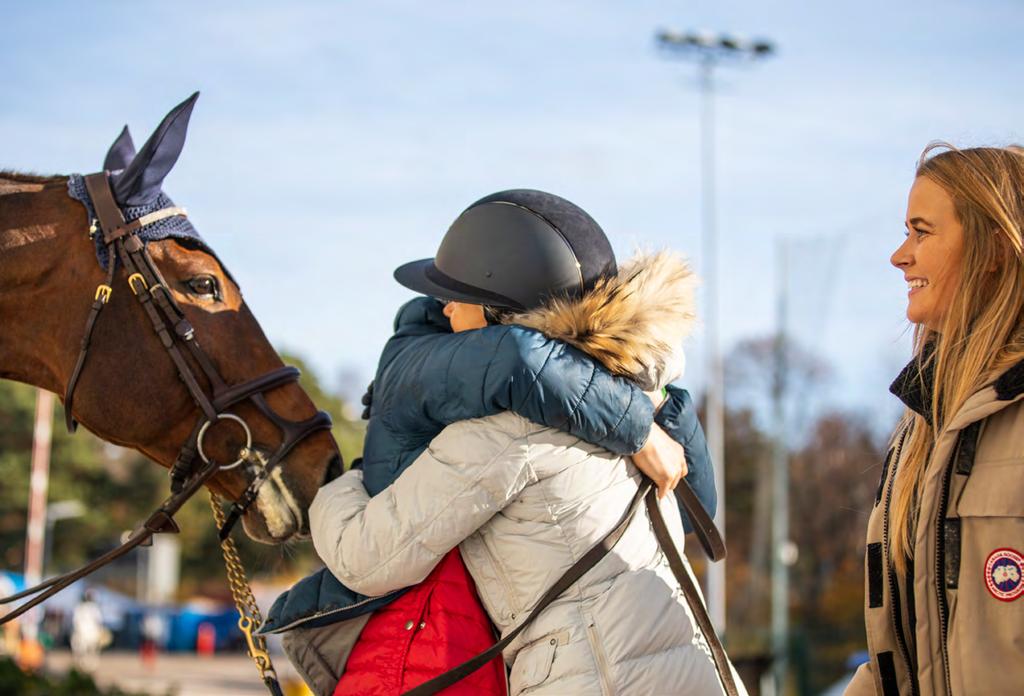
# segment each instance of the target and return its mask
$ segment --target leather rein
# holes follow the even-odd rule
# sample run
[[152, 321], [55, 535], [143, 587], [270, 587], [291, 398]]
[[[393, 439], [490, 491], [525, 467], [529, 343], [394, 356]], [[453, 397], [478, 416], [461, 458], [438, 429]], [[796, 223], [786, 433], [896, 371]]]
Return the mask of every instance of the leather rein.
[[[167, 207], [127, 223], [114, 198], [106, 171], [85, 176], [85, 182], [96, 214], [89, 235], [101, 234], [108, 253], [107, 281], [98, 286], [87, 321], [77, 361], [67, 386], [64, 400], [67, 428], [73, 433], [76, 426], [72, 413], [75, 388], [87, 361], [92, 333], [98, 317], [109, 300], [118, 259], [124, 267], [129, 288], [140, 303], [201, 414], [171, 468], [171, 495], [137, 528], [118, 547], [74, 571], [50, 579], [11, 596], [0, 598], [0, 605], [28, 597], [32, 598], [0, 618], [0, 625], [12, 621], [71, 584], [151, 540], [154, 534], [179, 532], [174, 515], [213, 475], [246, 463], [261, 465], [241, 497], [233, 503], [219, 534], [222, 543], [255, 500], [261, 487], [295, 447], [312, 433], [332, 427], [331, 417], [322, 410], [304, 421], [292, 421], [277, 414], [267, 402], [263, 393], [298, 380], [299, 370], [288, 365], [243, 383], [228, 386], [198, 342], [194, 331], [138, 235], [143, 227], [168, 217], [185, 215], [183, 208]], [[209, 459], [202, 444], [209, 428], [220, 420], [231, 420], [244, 431], [246, 444], [232, 463], [219, 464]], [[265, 460], [252, 447], [252, 435], [247, 422], [227, 409], [247, 400], [282, 433], [282, 441], [276, 450]], [[205, 376], [211, 392], [208, 396], [181, 349], [183, 345]]]

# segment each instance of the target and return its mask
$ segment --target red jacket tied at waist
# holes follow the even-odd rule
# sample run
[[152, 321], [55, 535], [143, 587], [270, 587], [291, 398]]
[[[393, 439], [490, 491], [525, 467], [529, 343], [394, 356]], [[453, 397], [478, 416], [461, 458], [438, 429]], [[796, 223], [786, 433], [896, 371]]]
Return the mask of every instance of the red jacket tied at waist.
[[[464, 662], [492, 645], [496, 641], [492, 625], [477, 596], [474, 582], [468, 573], [456, 547], [446, 555], [425, 580], [397, 600], [375, 612], [363, 630], [348, 660], [343, 674], [334, 692], [334, 696], [396, 696]], [[504, 664], [500, 656], [442, 693], [446, 696], [504, 696], [506, 692]]]

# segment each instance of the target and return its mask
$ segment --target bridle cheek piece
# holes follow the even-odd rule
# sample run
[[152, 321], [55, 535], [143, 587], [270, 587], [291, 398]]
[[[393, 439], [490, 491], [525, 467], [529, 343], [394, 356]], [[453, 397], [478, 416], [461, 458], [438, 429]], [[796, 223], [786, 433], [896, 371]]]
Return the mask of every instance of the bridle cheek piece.
[[[87, 361], [92, 333], [98, 317], [112, 295], [113, 280], [118, 260], [124, 266], [128, 286], [140, 304], [201, 414], [188, 439], [184, 442], [170, 471], [172, 498], [185, 490], [191, 478], [205, 475], [204, 481], [218, 471], [231, 470], [252, 459], [252, 433], [245, 420], [229, 409], [247, 400], [280, 431], [282, 438], [279, 446], [262, 465], [239, 499], [235, 502], [219, 534], [222, 541], [256, 499], [259, 489], [297, 444], [313, 433], [332, 427], [329, 415], [321, 411], [305, 421], [292, 421], [282, 417], [269, 406], [263, 393], [299, 380], [297, 368], [285, 366], [240, 384], [228, 385], [197, 341], [193, 327], [168, 289], [167, 284], [138, 234], [142, 228], [169, 217], [187, 215], [182, 207], [166, 207], [127, 223], [114, 197], [107, 172], [86, 175], [84, 179], [96, 216], [90, 227], [90, 236], [101, 235], [109, 258], [106, 281], [98, 286], [86, 324], [79, 354], [66, 390], [65, 407], [67, 427], [73, 432], [76, 425], [72, 413], [75, 388]], [[241, 427], [245, 435], [245, 444], [234, 462], [219, 465], [212, 462], [204, 448], [204, 439], [210, 427], [220, 420], [231, 420]], [[210, 389], [208, 396], [180, 347], [185, 347], [205, 377]], [[205, 466], [196, 471], [197, 458]]]

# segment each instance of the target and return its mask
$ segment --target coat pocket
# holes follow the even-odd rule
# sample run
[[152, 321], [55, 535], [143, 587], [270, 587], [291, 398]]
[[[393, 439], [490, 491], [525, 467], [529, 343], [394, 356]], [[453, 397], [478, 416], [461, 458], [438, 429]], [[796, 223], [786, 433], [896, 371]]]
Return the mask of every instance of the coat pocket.
[[955, 525], [946, 524], [946, 560], [955, 559], [959, 567], [952, 569], [946, 568], [946, 587], [964, 589], [965, 582], [968, 592], [985, 589], [998, 599], [1009, 599], [1024, 595], [1024, 582], [1013, 583], [1013, 574], [1020, 582], [1024, 567], [1024, 458], [1014, 461], [1001, 461], [997, 464], [982, 461], [977, 463], [965, 484], [956, 507], [956, 514], [959, 518]]
[[520, 650], [516, 656], [509, 678], [511, 694], [516, 694], [540, 685], [549, 677], [558, 642], [557, 637], [551, 636], [540, 640]]
[[1021, 647], [1024, 643], [1024, 459], [1016, 462], [1001, 461], [997, 463], [977, 461], [957, 505], [959, 520], [959, 567], [956, 573], [955, 591], [947, 591], [949, 606], [948, 648], [950, 677], [955, 693], [1017, 693], [1020, 688], [1020, 670], [992, 668], [1001, 665], [1019, 664]]
[[1002, 461], [997, 464], [978, 461], [975, 465], [958, 503], [957, 512], [962, 517], [1024, 517], [1024, 458], [1013, 461]]

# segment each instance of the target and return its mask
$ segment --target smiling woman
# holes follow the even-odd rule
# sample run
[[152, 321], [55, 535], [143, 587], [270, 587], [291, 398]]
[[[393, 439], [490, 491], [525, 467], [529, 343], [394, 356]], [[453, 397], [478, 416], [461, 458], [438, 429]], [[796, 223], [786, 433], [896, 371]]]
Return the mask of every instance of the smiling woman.
[[964, 230], [957, 217], [952, 198], [942, 187], [926, 176], [919, 176], [912, 187], [909, 198], [906, 224], [907, 232], [906, 240], [891, 257], [892, 264], [903, 271], [908, 285], [907, 319], [913, 323], [923, 325], [935, 331], [940, 330], [947, 310], [951, 305], [959, 278], [963, 252]]
[[[1020, 185], [1024, 180], [1024, 158], [1017, 149], [981, 148], [966, 150], [949, 149], [929, 158], [931, 152], [942, 145], [932, 145], [925, 151], [907, 202], [907, 238], [892, 256], [891, 262], [903, 272], [909, 286], [907, 318], [916, 325], [917, 356], [922, 368], [934, 371], [934, 389], [929, 389], [928, 422], [936, 428], [987, 379], [1018, 361], [1024, 353], [1021, 318], [1024, 295], [1024, 266], [1020, 265], [1021, 239], [1020, 222], [1024, 216]], [[921, 426], [908, 437], [909, 464], [904, 469], [904, 479], [915, 483], [901, 487], [895, 496], [893, 549], [905, 551], [910, 545], [910, 511], [917, 492], [916, 478], [931, 446], [931, 439]], [[898, 565], [906, 553], [893, 553]]]
[[868, 527], [866, 575], [866, 624], [871, 661], [860, 669], [847, 694], [908, 693], [934, 695], [1017, 692], [1024, 676], [1019, 653], [1024, 631], [1024, 552], [1024, 324], [1024, 156], [1018, 148], [978, 148], [961, 150], [934, 144], [923, 153], [909, 197], [906, 217], [907, 237], [890, 259], [908, 281], [907, 317], [915, 326], [915, 356], [890, 388], [908, 406], [887, 456]]

